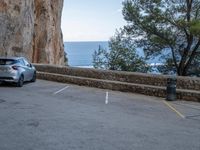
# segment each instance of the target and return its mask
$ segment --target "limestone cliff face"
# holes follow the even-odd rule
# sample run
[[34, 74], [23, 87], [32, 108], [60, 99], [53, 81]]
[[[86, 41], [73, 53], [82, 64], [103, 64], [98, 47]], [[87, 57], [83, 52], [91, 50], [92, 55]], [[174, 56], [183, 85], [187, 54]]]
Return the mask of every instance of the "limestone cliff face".
[[63, 4], [63, 0], [4, 0], [0, 0], [0, 56], [23, 56], [27, 57], [31, 61], [37, 63], [42, 63], [57, 64], [64, 65], [64, 51], [62, 35], [61, 28], [61, 16]]
[[34, 23], [35, 29], [35, 35], [33, 39], [33, 61], [35, 62], [44, 63], [42, 62], [53, 64], [63, 64], [64, 60], [64, 51], [62, 35], [60, 27], [61, 27], [61, 16], [63, 4], [63, 0], [35, 0], [35, 25]]
[[33, 0], [26, 0], [22, 2], [21, 0], [1, 0], [0, 3], [0, 55], [3, 56], [27, 56], [30, 60], [32, 53], [32, 37], [34, 33], [34, 6], [33, 8], [34, 3]]

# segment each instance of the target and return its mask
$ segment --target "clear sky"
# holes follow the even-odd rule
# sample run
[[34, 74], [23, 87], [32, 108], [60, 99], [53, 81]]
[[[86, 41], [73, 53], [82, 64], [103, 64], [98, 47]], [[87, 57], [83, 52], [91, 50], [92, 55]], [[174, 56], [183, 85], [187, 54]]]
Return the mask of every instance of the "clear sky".
[[62, 18], [62, 28], [64, 41], [105, 41], [109, 40], [110, 37], [114, 35], [116, 29], [123, 27], [124, 24], [125, 26], [125, 22], [123, 18], [121, 10], [122, 10], [122, 1], [124, 0], [64, 0], [64, 4]]

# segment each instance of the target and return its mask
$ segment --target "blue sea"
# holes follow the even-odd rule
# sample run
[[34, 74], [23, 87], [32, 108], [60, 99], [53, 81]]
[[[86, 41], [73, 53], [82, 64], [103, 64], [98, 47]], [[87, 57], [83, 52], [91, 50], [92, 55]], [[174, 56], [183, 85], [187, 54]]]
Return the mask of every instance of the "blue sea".
[[92, 55], [93, 55], [95, 50], [98, 50], [99, 46], [99, 45], [103, 48], [108, 49], [108, 41], [99, 41], [93, 42], [89, 41], [91, 42], [65, 42], [64, 44], [65, 48], [65, 52], [67, 53], [68, 62], [69, 66], [80, 67], [88, 68], [92, 68], [93, 64], [92, 63], [93, 59]]
[[[69, 66], [77, 67], [88, 68], [92, 68], [93, 66], [92, 62], [93, 60], [92, 54], [93, 55], [95, 50], [98, 50], [99, 46], [104, 47], [102, 48], [108, 49], [108, 41], [99, 41], [93, 42], [89, 41], [87, 42], [65, 42], [64, 44], [65, 48], [65, 52], [67, 53], [68, 62]], [[159, 58], [155, 58], [153, 59], [148, 61], [149, 64], [156, 63], [161, 63], [160, 59]], [[137, 53], [141, 56], [144, 56], [144, 54], [142, 50], [141, 49], [137, 49]]]

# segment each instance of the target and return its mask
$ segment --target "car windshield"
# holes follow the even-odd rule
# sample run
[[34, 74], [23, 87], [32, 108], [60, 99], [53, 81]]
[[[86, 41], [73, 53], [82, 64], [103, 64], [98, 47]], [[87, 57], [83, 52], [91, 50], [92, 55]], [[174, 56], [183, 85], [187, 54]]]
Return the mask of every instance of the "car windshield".
[[16, 63], [18, 61], [11, 59], [0, 59], [0, 65], [11, 65]]

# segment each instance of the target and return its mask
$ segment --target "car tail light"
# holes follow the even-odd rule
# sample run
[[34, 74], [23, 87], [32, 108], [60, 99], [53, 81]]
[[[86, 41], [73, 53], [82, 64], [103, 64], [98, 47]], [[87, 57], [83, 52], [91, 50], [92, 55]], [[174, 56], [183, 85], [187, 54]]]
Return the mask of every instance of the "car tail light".
[[14, 70], [18, 70], [19, 67], [17, 66], [12, 66], [13, 71]]

